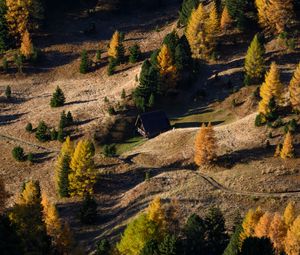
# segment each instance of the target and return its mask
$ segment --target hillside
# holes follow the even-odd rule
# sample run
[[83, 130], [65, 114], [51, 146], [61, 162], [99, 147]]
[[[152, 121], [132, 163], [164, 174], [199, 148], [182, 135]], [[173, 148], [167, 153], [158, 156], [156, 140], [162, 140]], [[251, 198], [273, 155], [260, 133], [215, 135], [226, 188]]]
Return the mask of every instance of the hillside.
[[[26, 193], [26, 181], [39, 181], [38, 196], [44, 209], [42, 222], [49, 237], [49, 251], [39, 251], [35, 254], [95, 254], [96, 242], [109, 239], [111, 250], [101, 255], [151, 255], [124, 251], [119, 247], [130, 224], [144, 212], [147, 216], [158, 196], [166, 213], [176, 203], [174, 215], [164, 215], [168, 224], [179, 227], [169, 231], [186, 250], [188, 237], [185, 225], [191, 215], [196, 214], [206, 222], [212, 208], [218, 207], [224, 220], [224, 238], [226, 245], [212, 255], [222, 255], [232, 234], [250, 209], [261, 208], [265, 212], [282, 214], [288, 203], [293, 201], [294, 221], [300, 210], [300, 140], [299, 129], [300, 79], [295, 81], [294, 103], [290, 82], [300, 60], [299, 13], [297, 3], [292, 4], [295, 15], [280, 34], [275, 31], [279, 27], [262, 28], [260, 13], [252, 2], [243, 6], [246, 22], [239, 24], [240, 13], [231, 20], [232, 24], [222, 27], [225, 3], [216, 8], [218, 29], [216, 33], [206, 24], [215, 5], [213, 1], [204, 1], [203, 11], [197, 1], [195, 11], [184, 1], [191, 10], [185, 24], [182, 23], [182, 1], [155, 1], [144, 4], [143, 8], [134, 1], [130, 2], [99, 0], [71, 4], [67, 1], [57, 9], [46, 1], [44, 22], [40, 29], [29, 28], [33, 49], [38, 49], [40, 56], [36, 63], [23, 54], [24, 38], [20, 43], [10, 36], [9, 47], [1, 51], [0, 94], [0, 177], [8, 194], [3, 201], [1, 217], [9, 216], [25, 204], [24, 200], [36, 199]], [[170, 121], [170, 130], [151, 138], [142, 138], [134, 126], [137, 115], [163, 109]], [[83, 194], [69, 191], [67, 197], [60, 196], [57, 170], [67, 153], [60, 149], [66, 145], [67, 135], [74, 144], [68, 159], [68, 171], [81, 168], [82, 174], [72, 188], [83, 186]], [[44, 195], [57, 209], [57, 219], [70, 227], [70, 231], [64, 229], [62, 236], [54, 237], [47, 225]], [[247, 50], [257, 38], [255, 54], [261, 54], [254, 62], [262, 61], [261, 77], [247, 80]], [[79, 216], [91, 188], [91, 197], [96, 204], [93, 224], [85, 224]], [[191, 20], [196, 11], [206, 13], [199, 22], [194, 46], [189, 32]], [[119, 43], [115, 50], [119, 55], [123, 47], [125, 55], [108, 73], [114, 59], [110, 50], [117, 30]], [[53, 94], [59, 86], [66, 99], [60, 107], [52, 107]], [[289, 134], [292, 138], [288, 154], [273, 155]], [[74, 240], [63, 252], [57, 239], [69, 232], [73, 235]], [[212, 129], [213, 139], [197, 143], [199, 134], [206, 129]], [[46, 125], [47, 140], [38, 139], [37, 131], [43, 120]], [[137, 61], [129, 61], [134, 44], [140, 47], [141, 53]], [[63, 127], [61, 117], [63, 111], [72, 115], [73, 121]], [[12, 150], [20, 145], [26, 154], [18, 161]], [[210, 146], [214, 148], [212, 160], [205, 153], [196, 150]], [[23, 237], [29, 230], [20, 228], [16, 234], [25, 248]], [[85, 49], [87, 60], [87, 71], [81, 73]], [[195, 156], [200, 155], [208, 161], [197, 166]], [[87, 148], [74, 149], [83, 141], [87, 141]], [[274, 248], [279, 252], [275, 241], [267, 235]], [[67, 183], [71, 186], [71, 172], [67, 172]], [[257, 237], [254, 225], [249, 237]], [[200, 31], [207, 33], [203, 44]], [[285, 225], [285, 236], [292, 227]], [[24, 210], [24, 222], [34, 216], [25, 215]], [[194, 254], [177, 250], [177, 254]], [[5, 225], [0, 218], [0, 230]], [[10, 225], [18, 229], [19, 222]], [[288, 248], [286, 239], [281, 244]], [[37, 21], [30, 16], [28, 22]], [[12, 96], [7, 95], [8, 85]], [[21, 68], [17, 62], [20, 54]], [[89, 180], [93, 184], [84, 186]], [[4, 17], [1, 8], [0, 19]], [[300, 239], [295, 241], [300, 246]], [[33, 128], [28, 129], [29, 122]]]

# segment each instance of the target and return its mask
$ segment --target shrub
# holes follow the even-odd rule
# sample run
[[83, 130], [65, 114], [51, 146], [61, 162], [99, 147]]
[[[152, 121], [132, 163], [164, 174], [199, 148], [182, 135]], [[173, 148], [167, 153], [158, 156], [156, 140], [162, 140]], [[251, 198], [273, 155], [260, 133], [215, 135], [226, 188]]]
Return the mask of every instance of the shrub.
[[145, 181], [149, 181], [151, 177], [150, 174], [150, 172], [146, 172], [145, 175]]
[[95, 200], [90, 195], [86, 195], [84, 199], [83, 203], [80, 209], [80, 219], [81, 223], [86, 224], [91, 224], [95, 223], [97, 215], [97, 204]]
[[51, 107], [60, 107], [64, 105], [65, 101], [65, 97], [63, 92], [59, 86], [58, 85], [51, 99], [50, 104]]
[[102, 50], [97, 50], [96, 53], [96, 60], [98, 61], [102, 60], [101, 59]]
[[8, 100], [12, 99], [11, 98], [12, 90], [11, 92], [11, 87], [8, 85], [5, 90], [5, 95]]
[[61, 114], [60, 118], [59, 127], [60, 129], [64, 129], [67, 125], [67, 118], [64, 110]]
[[32, 163], [34, 162], [34, 157], [33, 153], [29, 153], [27, 156], [27, 160]]
[[41, 121], [38, 126], [37, 129], [35, 136], [39, 141], [44, 142], [48, 141], [49, 139], [49, 131], [47, 126], [45, 122], [43, 121]]
[[99, 240], [96, 244], [96, 255], [108, 255], [111, 247], [109, 241], [106, 239], [101, 239], [103, 240]]
[[32, 124], [30, 123], [27, 124], [25, 130], [26, 128], [26, 131], [31, 133], [33, 130]]
[[266, 117], [261, 113], [257, 115], [255, 121], [255, 126], [258, 127], [262, 126], [266, 124]]
[[115, 144], [111, 144], [109, 145], [104, 145], [103, 150], [104, 155], [107, 157], [112, 157], [116, 156], [116, 148]]
[[16, 147], [12, 150], [12, 155], [14, 159], [20, 162], [24, 161], [25, 159], [24, 149], [22, 147], [18, 146]]
[[18, 70], [18, 73], [22, 73], [23, 71], [23, 59], [21, 55], [19, 54], [15, 54], [14, 59], [15, 64]]
[[57, 140], [62, 143], [65, 141], [65, 137], [66, 135], [63, 129], [64, 128], [59, 128], [57, 135]]
[[272, 127], [273, 128], [278, 128], [284, 125], [283, 121], [281, 117], [279, 117], [273, 122]]

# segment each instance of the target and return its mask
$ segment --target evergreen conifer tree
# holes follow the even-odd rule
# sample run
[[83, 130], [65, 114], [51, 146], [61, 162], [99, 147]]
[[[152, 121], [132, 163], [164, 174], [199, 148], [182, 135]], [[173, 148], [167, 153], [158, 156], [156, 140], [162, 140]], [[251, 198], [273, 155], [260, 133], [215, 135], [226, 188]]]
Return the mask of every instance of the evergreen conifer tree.
[[73, 116], [72, 115], [70, 111], [69, 110], [66, 116], [66, 122], [67, 126], [70, 126], [74, 124]]
[[94, 198], [88, 194], [86, 195], [85, 195], [83, 203], [80, 209], [80, 221], [85, 224], [91, 224], [95, 223], [97, 215], [97, 204]]
[[171, 235], [167, 234], [164, 238], [162, 242], [160, 243], [158, 247], [159, 253], [161, 255], [180, 255], [180, 253], [178, 247], [178, 243], [177, 239], [175, 235]]
[[271, 255], [275, 255], [275, 252], [272, 244], [269, 238], [265, 238], [249, 237], [244, 242], [241, 249], [241, 255], [254, 255], [258, 254]]
[[192, 12], [192, 10], [196, 8], [199, 2], [198, 0], [184, 0], [182, 4], [181, 8], [179, 12], [179, 23], [184, 26], [186, 26], [188, 22], [188, 20]]
[[11, 88], [8, 84], [8, 86], [6, 86], [5, 93], [6, 98], [9, 100], [11, 99], [11, 95], [12, 93]]
[[174, 59], [175, 55], [175, 50], [179, 43], [179, 39], [178, 35], [174, 29], [171, 33], [167, 34], [163, 40], [163, 45], [165, 44], [168, 48], [170, 52], [171, 58]]
[[246, 27], [246, 14], [247, 0], [226, 0], [225, 3], [226, 6], [228, 10], [229, 14], [232, 18], [234, 18], [238, 28], [242, 30], [244, 30]]
[[51, 107], [60, 107], [64, 105], [65, 101], [65, 97], [63, 92], [59, 86], [58, 85], [51, 99], [50, 104]]
[[89, 62], [88, 55], [86, 50], [83, 50], [81, 54], [80, 72], [82, 74], [86, 74], [89, 70]]
[[240, 240], [240, 235], [242, 231], [243, 230], [241, 225], [238, 225], [235, 230], [235, 231], [232, 235], [230, 239], [229, 243], [226, 248], [223, 254], [224, 255], [240, 255], [240, 249], [241, 245]]
[[6, 17], [5, 17], [7, 9], [5, 0], [0, 0], [0, 51], [1, 53], [8, 49], [10, 43], [9, 42], [9, 37], [7, 24]]
[[210, 123], [207, 127], [204, 123], [196, 135], [195, 146], [195, 153], [194, 160], [196, 164], [196, 165], [201, 166], [202, 164], [206, 164], [212, 162], [216, 157], [216, 143], [215, 136], [213, 128]]
[[250, 45], [248, 49], [247, 54], [245, 60], [245, 80], [247, 79], [251, 81], [256, 81], [260, 80], [263, 76], [264, 72], [264, 66], [265, 62], [264, 57], [264, 48], [260, 43], [257, 35], [256, 34]]
[[138, 44], [137, 44], [133, 45], [133, 46], [129, 48], [130, 55], [129, 57], [129, 61], [130, 63], [134, 63], [138, 62], [141, 56], [141, 52], [140, 48]]
[[49, 140], [49, 130], [45, 122], [43, 121], [41, 121], [38, 126], [36, 132], [35, 137], [41, 142], [45, 142]]
[[65, 129], [63, 128], [67, 127], [67, 117], [65, 112], [64, 110], [61, 114], [60, 118], [59, 127], [61, 129]]

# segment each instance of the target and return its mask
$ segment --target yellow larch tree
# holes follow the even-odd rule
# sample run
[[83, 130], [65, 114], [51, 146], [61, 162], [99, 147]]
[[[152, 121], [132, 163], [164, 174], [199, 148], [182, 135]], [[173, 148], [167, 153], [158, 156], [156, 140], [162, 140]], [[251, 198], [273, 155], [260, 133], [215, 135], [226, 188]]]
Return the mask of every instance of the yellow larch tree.
[[284, 241], [286, 236], [286, 232], [287, 230], [286, 225], [281, 215], [277, 212], [276, 212], [273, 217], [270, 227], [269, 233], [269, 237], [271, 240], [275, 249], [278, 251], [278, 254], [284, 250]]
[[284, 243], [285, 247], [285, 251], [287, 255], [299, 255], [300, 253], [300, 216], [298, 216], [293, 223], [289, 229], [288, 229], [285, 241]]
[[224, 9], [223, 9], [220, 22], [220, 26], [222, 30], [226, 30], [227, 29], [231, 26], [232, 22], [232, 19], [228, 11], [228, 9], [226, 5], [225, 5]]
[[167, 224], [166, 217], [166, 213], [161, 201], [161, 198], [159, 197], [155, 197], [151, 203], [149, 205], [147, 210], [147, 214], [150, 220], [156, 223], [159, 228], [159, 231], [163, 234], [166, 229]]
[[250, 209], [247, 213], [242, 223], [242, 231], [240, 234], [240, 243], [242, 244], [246, 238], [254, 236], [255, 232], [255, 228], [260, 219], [264, 214], [264, 213], [259, 206], [256, 210]]
[[207, 19], [205, 23], [205, 27], [206, 39], [207, 43], [209, 46], [209, 52], [213, 51], [213, 50], [215, 47], [216, 42], [216, 38], [218, 34], [220, 31], [220, 22], [216, 5], [217, 4], [213, 1], [209, 10], [209, 14]]
[[108, 51], [108, 56], [112, 58], [117, 59], [118, 57], [118, 49], [120, 42], [120, 35], [118, 31], [115, 31], [113, 35], [109, 44]]
[[200, 3], [198, 7], [198, 8], [193, 10], [189, 19], [185, 34], [190, 46], [192, 53], [193, 58], [202, 58], [206, 51], [207, 50], [206, 45], [205, 24], [207, 17], [206, 18], [207, 15], [205, 11], [202, 3]]
[[295, 206], [295, 202], [289, 202], [286, 208], [285, 209], [283, 216], [284, 221], [287, 227], [290, 227], [295, 219], [296, 217]]
[[289, 158], [293, 158], [294, 156], [294, 150], [293, 141], [293, 137], [291, 133], [292, 132], [288, 132], [285, 137], [285, 138], [280, 155], [281, 158], [284, 159]]
[[291, 105], [294, 111], [299, 112], [300, 112], [300, 63], [299, 63], [293, 75], [293, 77], [290, 82], [289, 87], [290, 99]]
[[158, 67], [161, 75], [164, 81], [164, 82], [167, 86], [168, 87], [173, 87], [176, 85], [177, 75], [177, 69], [175, 65], [173, 63], [170, 50], [166, 44], [163, 44], [163, 45], [157, 57]]
[[270, 25], [268, 19], [267, 12], [268, 4], [268, 0], [255, 0], [255, 4], [258, 12], [258, 21], [261, 27], [267, 30], [270, 29]]
[[275, 62], [272, 62], [270, 69], [265, 76], [265, 80], [260, 89], [260, 95], [262, 99], [261, 100], [259, 104], [259, 112], [263, 114], [266, 114], [270, 112], [269, 104], [273, 97], [274, 100], [275, 98], [276, 103], [280, 105], [281, 99], [281, 95], [283, 88], [283, 86], [280, 80], [280, 74], [277, 66]]
[[282, 145], [280, 142], [278, 145], [277, 143], [276, 149], [274, 155], [274, 157], [280, 157], [281, 149], [282, 149]]
[[7, 21], [9, 32], [9, 33], [19, 41], [20, 40], [27, 29], [29, 20], [31, 4], [31, 0], [6, 0], [7, 9], [6, 16], [5, 16]]
[[93, 157], [94, 153], [91, 148], [91, 142], [88, 140], [82, 140], [78, 142], [75, 150], [71, 160], [70, 167], [71, 168], [69, 176], [70, 194], [72, 196], [77, 196], [77, 195], [82, 197], [87, 194], [93, 194], [93, 187], [96, 181], [96, 170], [95, 172]]
[[22, 38], [20, 51], [23, 56], [28, 59], [32, 56], [34, 48], [31, 40], [30, 34], [27, 29], [23, 34]]
[[264, 56], [264, 48], [259, 41], [258, 36], [256, 34], [250, 45], [247, 51], [247, 53], [245, 59], [245, 72], [247, 77], [251, 80], [258, 80], [262, 78], [264, 73], [265, 67], [264, 68], [265, 63]]
[[266, 11], [270, 29], [274, 33], [279, 34], [285, 31], [290, 26], [293, 21], [294, 15], [294, 9], [293, 0], [268, 0], [268, 5]]
[[217, 146], [215, 136], [215, 132], [211, 124], [210, 122], [206, 127], [204, 123], [196, 135], [195, 144], [195, 149], [194, 162], [199, 166], [210, 163], [216, 158], [216, 154]]
[[260, 238], [264, 237], [268, 237], [269, 233], [269, 230], [271, 222], [273, 218], [272, 214], [268, 212], [266, 212], [259, 220], [256, 226], [255, 227], [254, 232], [255, 236]]
[[24, 184], [24, 188], [18, 200], [18, 204], [31, 205], [37, 205], [41, 203], [41, 192], [38, 183], [34, 181], [29, 181]]

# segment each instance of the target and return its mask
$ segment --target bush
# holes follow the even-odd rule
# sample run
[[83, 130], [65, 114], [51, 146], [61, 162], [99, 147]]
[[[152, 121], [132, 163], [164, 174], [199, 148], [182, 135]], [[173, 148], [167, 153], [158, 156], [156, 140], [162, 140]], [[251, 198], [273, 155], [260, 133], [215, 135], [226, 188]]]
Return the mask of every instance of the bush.
[[273, 128], [278, 128], [284, 125], [284, 123], [281, 117], [279, 117], [273, 122], [272, 127]]
[[59, 127], [60, 129], [64, 129], [67, 125], [67, 118], [64, 110], [61, 114], [60, 118]]
[[116, 148], [115, 144], [111, 144], [109, 145], [104, 145], [103, 150], [104, 155], [107, 157], [112, 157], [116, 156]]
[[18, 70], [18, 73], [22, 73], [23, 71], [23, 59], [21, 55], [19, 54], [15, 54], [14, 59], [15, 64]]
[[63, 92], [59, 86], [58, 85], [55, 92], [54, 92], [50, 102], [50, 106], [53, 107], [60, 107], [64, 105], [65, 101], [65, 97]]
[[27, 156], [27, 160], [32, 163], [34, 162], [34, 157], [33, 153], [29, 153]]
[[65, 141], [65, 137], [66, 135], [63, 129], [64, 128], [59, 128], [57, 135], [57, 140], [62, 143]]
[[30, 123], [27, 124], [25, 130], [26, 128], [26, 131], [31, 133], [33, 130], [32, 124]]
[[265, 116], [261, 113], [257, 115], [255, 121], [255, 126], [258, 127], [263, 126], [265, 125], [267, 121]]
[[35, 136], [40, 142], [44, 142], [48, 141], [50, 137], [48, 128], [44, 121], [41, 121], [38, 126], [37, 129]]
[[22, 147], [18, 146], [16, 147], [12, 150], [12, 155], [14, 159], [20, 162], [25, 161], [25, 157], [24, 150]]
[[109, 241], [106, 239], [101, 239], [103, 240], [99, 240], [96, 244], [96, 255], [108, 255], [111, 247]]
[[97, 204], [95, 200], [89, 195], [86, 195], [84, 199], [83, 203], [80, 209], [80, 219], [81, 223], [86, 224], [91, 224], [95, 223], [97, 215]]

